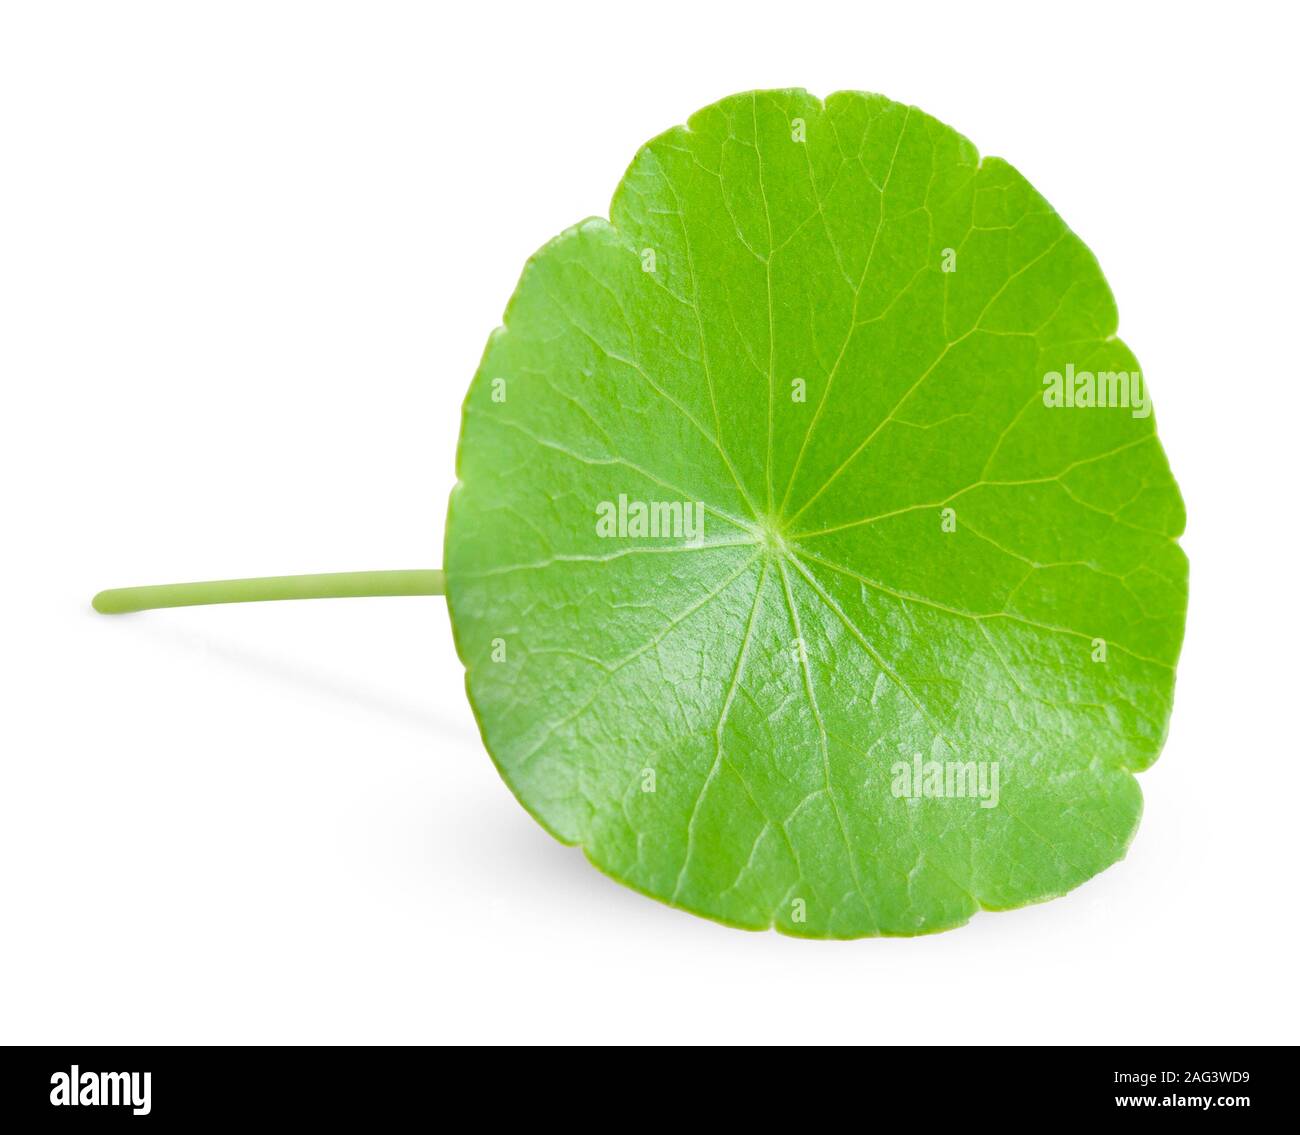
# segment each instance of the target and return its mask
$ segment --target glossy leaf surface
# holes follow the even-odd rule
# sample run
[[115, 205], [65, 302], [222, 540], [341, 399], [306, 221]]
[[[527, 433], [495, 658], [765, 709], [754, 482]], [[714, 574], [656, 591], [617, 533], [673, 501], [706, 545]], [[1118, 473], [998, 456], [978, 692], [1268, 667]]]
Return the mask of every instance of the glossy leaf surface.
[[599, 868], [647, 894], [729, 924], [823, 937], [926, 933], [1067, 891], [1122, 857], [1141, 816], [1136, 773], [1156, 759], [1166, 731], [1187, 601], [1182, 502], [1157, 439], [1137, 361], [1117, 335], [1117, 308], [1093, 255], [1017, 171], [923, 113], [872, 94], [775, 91], [729, 97], [644, 146], [616, 191], [609, 220], [589, 220], [558, 236], [530, 260], [467, 397], [445, 556], [451, 619], [487, 748], [516, 796], [558, 839], [581, 844]]

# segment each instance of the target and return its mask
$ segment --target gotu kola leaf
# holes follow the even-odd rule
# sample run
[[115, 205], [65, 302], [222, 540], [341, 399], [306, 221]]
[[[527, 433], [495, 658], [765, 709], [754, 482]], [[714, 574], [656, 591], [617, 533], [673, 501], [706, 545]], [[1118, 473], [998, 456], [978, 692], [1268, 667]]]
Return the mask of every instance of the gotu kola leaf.
[[1183, 506], [1154, 429], [1143, 375], [1117, 332], [1116, 305], [1093, 255], [1021, 175], [926, 114], [875, 95], [787, 90], [728, 97], [644, 146], [614, 194], [610, 221], [591, 219], [559, 235], [529, 261], [467, 396], [446, 540], [447, 595], [469, 692], [488, 749], [519, 801], [559, 840], [580, 844], [597, 867], [647, 895], [729, 924], [818, 937], [917, 934], [961, 925], [977, 910], [1013, 907], [1064, 893], [1122, 857], [1141, 816], [1136, 773], [1155, 760], [1166, 732], [1187, 601]]

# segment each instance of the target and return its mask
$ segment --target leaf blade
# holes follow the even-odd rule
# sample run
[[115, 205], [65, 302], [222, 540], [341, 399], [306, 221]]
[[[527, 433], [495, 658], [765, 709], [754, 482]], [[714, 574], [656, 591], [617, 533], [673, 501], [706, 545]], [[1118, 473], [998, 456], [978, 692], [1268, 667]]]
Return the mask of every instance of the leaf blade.
[[[571, 228], [532, 257], [468, 394], [446, 540], [449, 606], [470, 696], [492, 759], [526, 808], [610, 875], [651, 896], [733, 925], [828, 937], [923, 933], [963, 924], [977, 909], [1003, 909], [1062, 894], [1123, 856], [1142, 812], [1134, 773], [1156, 759], [1167, 729], [1186, 604], [1183, 504], [1149, 418], [1119, 408], [1063, 409], [1043, 404], [1043, 374], [1065, 368], [1138, 372], [1137, 360], [1118, 337], [1116, 305], [1092, 254], [1016, 171], [921, 112], [873, 95], [771, 91], [726, 98], [642, 147], [615, 194], [610, 217]], [[890, 777], [915, 757], [943, 766], [999, 765], [996, 807], [969, 796], [899, 797]], [[598, 507], [627, 501], [702, 507], [704, 540], [598, 533]]]

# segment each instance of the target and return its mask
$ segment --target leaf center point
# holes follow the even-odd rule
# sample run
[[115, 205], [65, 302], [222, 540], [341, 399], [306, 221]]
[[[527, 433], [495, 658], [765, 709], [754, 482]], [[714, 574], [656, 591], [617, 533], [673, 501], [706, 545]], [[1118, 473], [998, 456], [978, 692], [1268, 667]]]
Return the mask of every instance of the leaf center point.
[[755, 539], [768, 558], [773, 560], [782, 559], [788, 555], [789, 551], [783, 531], [777, 518], [768, 516], [759, 516], [755, 528]]

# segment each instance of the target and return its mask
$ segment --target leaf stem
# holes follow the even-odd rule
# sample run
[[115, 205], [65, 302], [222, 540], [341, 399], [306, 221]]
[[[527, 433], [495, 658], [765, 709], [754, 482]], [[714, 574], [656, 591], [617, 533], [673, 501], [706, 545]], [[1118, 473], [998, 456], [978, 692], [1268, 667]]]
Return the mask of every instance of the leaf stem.
[[104, 614], [119, 614], [151, 609], [198, 605], [300, 599], [387, 596], [445, 595], [445, 573], [441, 570], [415, 569], [297, 575], [146, 586], [100, 591], [92, 600], [93, 609]]

